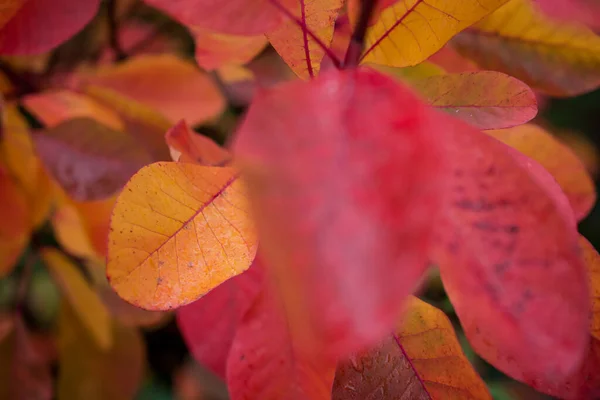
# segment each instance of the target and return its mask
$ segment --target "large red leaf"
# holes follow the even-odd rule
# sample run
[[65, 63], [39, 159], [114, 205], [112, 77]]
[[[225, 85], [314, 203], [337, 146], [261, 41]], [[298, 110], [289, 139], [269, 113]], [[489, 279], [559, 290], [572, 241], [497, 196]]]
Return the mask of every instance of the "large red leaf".
[[268, 263], [275, 274], [293, 323], [300, 321], [307, 334], [326, 346], [329, 353], [336, 356], [379, 340], [395, 323], [404, 298], [414, 290], [427, 265], [426, 258], [434, 222], [441, 204], [439, 192], [444, 162], [439, 146], [439, 135], [445, 128], [437, 123], [437, 114], [424, 106], [412, 91], [389, 77], [368, 69], [342, 71], [330, 71], [307, 83], [296, 81], [280, 85], [274, 90], [262, 92], [256, 97], [238, 134], [234, 147], [247, 169], [262, 240]]
[[70, 38], [83, 28], [94, 16], [99, 9], [100, 0], [27, 0], [24, 5], [20, 7], [16, 13], [0, 30], [0, 54], [6, 55], [23, 54], [37, 54], [47, 52]]
[[195, 359], [201, 364], [207, 367], [220, 377], [225, 378], [226, 361], [240, 320], [251, 305], [262, 286], [262, 268], [255, 259], [254, 264], [245, 272], [223, 283], [198, 300], [188, 305], [181, 307], [177, 312], [177, 322], [187, 345]]
[[296, 335], [289, 328], [289, 322], [282, 311], [281, 304], [275, 293], [265, 289], [258, 297], [241, 322], [233, 342], [227, 364], [227, 382], [232, 400], [248, 400], [252, 399], [269, 400], [330, 400], [336, 362], [325, 362], [320, 355], [304, 352]]
[[453, 177], [449, 182], [449, 192], [439, 230], [439, 240], [434, 259], [440, 266], [444, 283], [468, 338], [476, 351], [484, 358], [508, 375], [536, 387], [565, 377], [573, 371], [581, 360], [586, 346], [589, 304], [585, 268], [579, 249], [575, 220], [567, 199], [551, 176], [538, 164], [505, 145], [462, 124], [447, 120], [452, 129], [445, 141], [447, 152], [453, 163]]
[[283, 21], [284, 15], [274, 3], [289, 7], [293, 6], [297, 0], [229, 0], [225, 1], [215, 0], [146, 0], [147, 3], [160, 9], [186, 25], [190, 25], [220, 33], [246, 35], [258, 35], [274, 29]]

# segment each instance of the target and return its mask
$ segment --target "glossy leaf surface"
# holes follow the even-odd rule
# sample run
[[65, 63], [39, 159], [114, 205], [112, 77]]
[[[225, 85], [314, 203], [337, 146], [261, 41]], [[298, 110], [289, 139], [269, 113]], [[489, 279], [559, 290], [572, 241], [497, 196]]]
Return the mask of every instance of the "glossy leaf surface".
[[414, 297], [410, 297], [401, 321], [391, 334], [374, 348], [351, 356], [349, 360], [341, 362], [338, 367], [333, 388], [332, 400], [363, 400], [367, 399], [396, 400], [459, 400], [492, 399], [485, 384], [472, 367], [463, 353], [451, 323], [442, 311]]
[[325, 344], [327, 352], [333, 355], [344, 354], [377, 340], [389, 330], [398, 316], [403, 298], [414, 290], [427, 265], [426, 259], [433, 222], [440, 204], [438, 193], [444, 159], [438, 146], [437, 133], [445, 128], [437, 125], [436, 118], [409, 89], [376, 71], [360, 70], [330, 71], [307, 83], [296, 80], [256, 96], [234, 142], [234, 152], [246, 167], [250, 183], [268, 265], [274, 273], [292, 319], [314, 334], [317, 346]]
[[252, 221], [249, 217], [245, 189], [238, 177], [238, 172], [234, 168], [208, 167], [185, 163], [155, 163], [140, 170], [125, 187], [118, 199], [113, 212], [108, 243], [108, 254], [107, 275], [113, 288], [124, 299], [139, 307], [155, 310], [166, 310], [192, 302], [226, 280], [248, 269], [254, 258], [256, 250], [256, 239]]

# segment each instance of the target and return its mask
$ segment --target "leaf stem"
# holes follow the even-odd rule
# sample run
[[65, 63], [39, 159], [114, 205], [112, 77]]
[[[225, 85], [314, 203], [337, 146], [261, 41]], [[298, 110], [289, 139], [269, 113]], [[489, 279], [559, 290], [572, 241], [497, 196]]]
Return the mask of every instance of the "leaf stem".
[[124, 61], [128, 56], [121, 46], [119, 38], [119, 23], [117, 13], [117, 4], [116, 0], [108, 0], [107, 3], [108, 13], [109, 35], [109, 40], [110, 46], [114, 52], [116, 61]]
[[350, 68], [358, 66], [365, 44], [364, 42], [370, 19], [375, 9], [378, 0], [362, 0], [362, 5], [360, 15], [352, 35], [346, 54], [344, 62], [344, 66]]

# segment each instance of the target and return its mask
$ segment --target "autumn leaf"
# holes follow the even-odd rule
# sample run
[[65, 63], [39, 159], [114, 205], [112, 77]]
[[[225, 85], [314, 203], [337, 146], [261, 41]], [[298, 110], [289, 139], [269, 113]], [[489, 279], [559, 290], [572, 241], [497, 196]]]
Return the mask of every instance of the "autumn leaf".
[[595, 0], [534, 0], [534, 4], [541, 10], [549, 16], [555, 19], [562, 20], [568, 22], [582, 22], [596, 29], [600, 26], [599, 22], [600, 12], [600, 4]]
[[274, 4], [278, 4], [282, 7], [289, 7], [298, 0], [229, 0], [225, 3], [218, 4], [211, 0], [145, 0], [148, 4], [157, 8], [188, 26], [197, 26], [201, 28], [221, 33], [239, 35], [259, 35], [277, 28], [282, 23], [284, 16]]
[[596, 201], [596, 193], [594, 184], [585, 167], [572, 150], [544, 129], [534, 124], [527, 124], [522, 126], [501, 130], [494, 130], [485, 132], [540, 163], [556, 180], [567, 197], [578, 220], [582, 219], [589, 213]]
[[202, 365], [207, 367], [218, 376], [225, 380], [226, 364], [233, 339], [242, 318], [262, 288], [263, 280], [262, 266], [255, 260], [254, 264], [245, 272], [228, 280], [211, 291], [206, 295], [192, 303], [178, 309], [176, 315], [179, 328], [187, 345], [195, 359]]
[[107, 350], [113, 345], [113, 338], [110, 317], [106, 308], [92, 288], [88, 284], [76, 265], [65, 255], [58, 250], [51, 248], [45, 248], [40, 251], [42, 259], [47, 267], [84, 327], [88, 330], [89, 334], [100, 349]]
[[184, 120], [182, 120], [172, 127], [165, 135], [166, 141], [170, 148], [174, 161], [198, 163], [204, 165], [218, 165], [223, 166], [231, 160], [231, 154], [226, 150], [222, 148], [210, 139], [202, 135], [193, 132]]
[[[425, 60], [439, 49], [456, 34], [478, 21], [506, 2], [508, 0], [433, 0], [429, 1], [419, 0], [412, 1], [397, 1], [394, 5], [383, 10], [379, 15], [376, 23], [371, 26], [367, 33], [365, 49], [361, 61], [399, 67], [415, 65]], [[357, 16], [350, 14], [351, 19]]]
[[227, 65], [241, 65], [249, 62], [264, 49], [267, 44], [267, 40], [264, 35], [252, 36], [226, 35], [216, 33], [199, 28], [189, 27], [195, 39], [195, 57], [198, 65], [207, 70], [214, 70]]
[[74, 200], [96, 200], [105, 199], [113, 195], [122, 188], [132, 175], [145, 165], [151, 163], [152, 159], [129, 134], [111, 129], [89, 118], [75, 118], [33, 135], [37, 152], [54, 178]]
[[87, 117], [95, 120], [115, 130], [123, 130], [124, 125], [117, 114], [108, 108], [98, 103], [89, 97], [82, 94], [66, 90], [50, 90], [39, 93], [32, 94], [24, 97], [21, 101], [26, 108], [30, 112], [41, 122], [48, 128], [52, 128], [70, 119]]
[[490, 71], [441, 75], [432, 76], [427, 78], [409, 80], [408, 83], [424, 97], [425, 102], [435, 108], [448, 113], [470, 124], [479, 129], [494, 129], [507, 128], [522, 124], [534, 118], [537, 113], [537, 104], [535, 95], [532, 90], [523, 83], [516, 79], [504, 74]]
[[170, 54], [143, 55], [132, 58], [124, 63], [102, 67], [89, 74], [81, 77], [84, 81], [80, 85], [98, 87], [115, 92], [135, 101], [150, 107], [166, 116], [172, 124], [184, 118], [193, 125], [204, 122], [219, 115], [223, 111], [225, 104], [224, 98], [209, 76], [198, 69], [192, 64]]
[[62, 202], [55, 210], [52, 215], [51, 221], [54, 233], [58, 242], [67, 252], [78, 257], [92, 259], [99, 257], [92, 245], [79, 212], [75, 206], [66, 202]]
[[450, 321], [442, 311], [412, 296], [407, 303], [405, 313], [401, 321], [391, 334], [376, 347], [351, 356], [349, 360], [341, 362], [337, 370], [333, 388], [332, 400], [362, 400], [367, 398], [409, 400], [419, 399], [436, 400], [492, 399], [485, 384], [472, 367], [463, 353]]
[[461, 54], [475, 61], [483, 68], [507, 73], [535, 88], [553, 96], [573, 96], [596, 89], [600, 84], [600, 38], [587, 28], [577, 25], [561, 24], [548, 18], [534, 10], [530, 2], [526, 0], [512, 0], [476, 25], [455, 37], [452, 43]]
[[227, 167], [210, 167], [184, 163], [155, 163], [141, 169], [128, 183], [117, 200], [112, 216], [108, 244], [107, 275], [113, 288], [122, 298], [135, 305], [149, 310], [166, 310], [192, 302], [228, 279], [245, 271], [253, 261], [256, 250], [256, 239], [252, 221], [249, 217], [245, 189], [235, 169]]
[[4, 0], [0, 5], [0, 28], [2, 28], [17, 12], [21, 7], [25, 4], [26, 0]]
[[0, 205], [0, 218], [3, 222], [0, 226], [0, 277], [3, 277], [12, 271], [28, 242], [32, 227], [32, 217], [27, 198], [22, 189], [17, 185], [9, 174], [6, 168], [0, 164]]
[[454, 73], [473, 72], [481, 70], [475, 63], [459, 54], [451, 45], [452, 42], [449, 42], [437, 52], [427, 59], [428, 61], [444, 69], [449, 73]]
[[347, 353], [381, 338], [395, 322], [401, 309], [402, 299], [413, 291], [426, 268], [430, 237], [440, 201], [439, 190], [444, 160], [439, 148], [438, 132], [446, 128], [437, 125], [437, 117], [407, 88], [376, 71], [359, 69], [344, 71], [329, 70], [310, 82], [292, 81], [257, 95], [234, 141], [234, 153], [246, 167], [267, 264], [275, 275], [292, 321], [300, 323], [318, 341], [313, 345], [326, 347], [325, 351], [334, 356]]
[[12, 317], [13, 324], [11, 332], [0, 343], [0, 399], [30, 399], [49, 400], [53, 398], [53, 389], [50, 363], [45, 362], [44, 358], [37, 352], [24, 322], [20, 316]]
[[287, 399], [294, 400], [331, 400], [331, 390], [335, 369], [335, 364], [325, 361], [317, 354], [304, 353], [293, 331], [289, 330], [289, 325], [276, 294], [265, 289], [255, 300], [251, 307], [244, 316], [235, 335], [227, 363], [227, 381], [230, 394], [232, 400], [252, 399], [271, 400]]
[[557, 381], [572, 373], [580, 361], [585, 347], [589, 305], [588, 292], [583, 261], [580, 255], [575, 221], [567, 199], [551, 176], [539, 164], [496, 140], [456, 121], [448, 119], [446, 123], [452, 128], [447, 133], [446, 151], [453, 164], [453, 176], [448, 182], [448, 193], [443, 213], [438, 225], [438, 238], [432, 257], [439, 266], [445, 287], [471, 345], [483, 358], [508, 375], [529, 384]]
[[115, 342], [110, 349], [101, 349], [82, 325], [77, 312], [70, 303], [62, 303], [58, 324], [59, 372], [57, 386], [57, 397], [63, 399], [78, 399], [101, 400], [107, 399], [122, 400], [132, 399], [136, 394], [144, 375], [145, 363], [145, 350], [142, 336], [139, 331], [121, 325], [115, 321], [109, 321], [110, 332]]
[[[327, 50], [322, 45], [329, 46], [333, 37], [335, 20], [339, 11], [343, 4], [343, 0], [297, 0], [295, 5], [288, 10], [300, 23], [295, 20], [288, 19], [276, 29], [266, 34], [270, 43], [295, 73], [302, 78], [316, 77], [320, 68], [320, 64]], [[309, 32], [315, 35], [321, 42], [317, 42]]]
[[28, 0], [16, 10], [12, 8], [12, 18], [8, 19], [8, 15], [2, 17], [6, 22], [0, 29], [0, 54], [6, 55], [29, 54], [40, 54], [51, 50], [77, 33], [94, 17], [99, 8], [100, 0], [75, 1], [71, 0]]

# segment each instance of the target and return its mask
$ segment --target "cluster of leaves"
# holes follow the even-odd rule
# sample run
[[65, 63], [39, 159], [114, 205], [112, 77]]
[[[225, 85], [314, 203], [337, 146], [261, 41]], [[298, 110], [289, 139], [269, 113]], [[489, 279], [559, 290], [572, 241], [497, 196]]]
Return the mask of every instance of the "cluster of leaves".
[[[18, 275], [19, 287], [0, 331], [7, 362], [6, 398], [24, 398], [23, 389], [50, 399], [52, 387], [48, 364], [59, 359], [58, 398], [132, 398], [143, 373], [143, 349], [136, 326], [157, 325], [171, 309], [194, 357], [227, 382], [231, 399], [490, 399], [490, 393], [461, 350], [452, 325], [443, 312], [415, 297], [430, 267], [436, 267], [472, 348], [484, 359], [509, 376], [547, 394], [566, 399], [593, 399], [600, 395], [600, 256], [576, 229], [596, 201], [593, 183], [576, 155], [531, 121], [537, 114], [536, 94], [571, 97], [600, 87], [600, 38], [592, 31], [596, 7], [586, 0], [346, 0], [145, 0], [147, 4], [183, 25], [194, 39], [196, 64], [178, 55], [177, 45], [130, 18], [140, 3], [63, 0], [13, 0], [0, 7], [0, 46], [3, 96], [0, 183], [5, 223], [0, 230], [0, 272]], [[39, 259], [63, 293], [58, 323], [58, 354], [39, 359], [25, 320], [27, 285]], [[227, 105], [250, 106], [227, 149], [190, 128], [228, 117]], [[77, 38], [54, 50], [86, 25], [90, 53], [64, 63], [69, 50], [81, 45]], [[276, 50], [280, 61], [261, 62], [267, 45]], [[59, 245], [41, 237], [48, 221]], [[13, 271], [23, 253], [25, 261]]]

